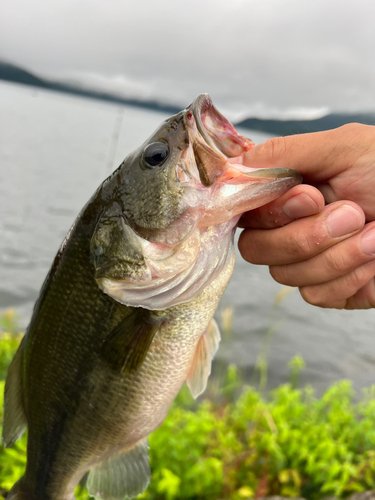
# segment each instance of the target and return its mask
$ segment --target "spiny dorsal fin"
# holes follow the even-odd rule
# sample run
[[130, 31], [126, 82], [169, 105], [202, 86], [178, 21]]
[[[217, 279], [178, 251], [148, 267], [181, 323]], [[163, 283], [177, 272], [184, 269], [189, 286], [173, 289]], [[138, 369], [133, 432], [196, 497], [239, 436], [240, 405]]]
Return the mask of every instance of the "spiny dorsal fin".
[[102, 348], [102, 355], [111, 367], [116, 370], [133, 371], [139, 368], [145, 357], [154, 336], [164, 321], [164, 317], [156, 315], [150, 311], [140, 308], [136, 308], [131, 314], [121, 321], [109, 335], [104, 342]]
[[22, 341], [9, 367], [5, 386], [4, 399], [4, 418], [2, 440], [5, 447], [9, 447], [19, 438], [20, 438], [26, 429], [27, 425], [27, 419], [25, 413], [23, 401], [23, 385], [22, 381], [23, 367], [23, 343]]
[[221, 337], [220, 336], [220, 332], [216, 321], [212, 319], [206, 331], [199, 340], [192, 363], [186, 381], [189, 388], [194, 398], [198, 397], [206, 388], [208, 378], [211, 372], [212, 360], [218, 348]]
[[103, 463], [91, 470], [88, 477], [87, 486], [89, 494], [97, 499], [114, 500], [122, 500], [135, 497], [144, 491], [149, 484], [151, 473], [148, 459], [147, 444], [147, 439], [138, 442], [138, 443], [131, 448], [111, 456]]

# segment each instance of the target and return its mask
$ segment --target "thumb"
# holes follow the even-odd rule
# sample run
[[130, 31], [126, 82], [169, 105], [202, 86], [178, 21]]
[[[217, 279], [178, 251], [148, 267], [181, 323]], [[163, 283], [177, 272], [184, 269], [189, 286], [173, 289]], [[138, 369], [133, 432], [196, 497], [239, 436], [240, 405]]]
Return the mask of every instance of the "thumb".
[[361, 144], [368, 148], [368, 135], [371, 134], [371, 140], [374, 140], [375, 127], [358, 124], [350, 124], [336, 129], [314, 133], [272, 138], [245, 153], [243, 157], [244, 165], [254, 168], [279, 167], [287, 168], [296, 170], [302, 174], [305, 182], [316, 183], [324, 183], [345, 170], [350, 166], [365, 152], [366, 148], [361, 148]]

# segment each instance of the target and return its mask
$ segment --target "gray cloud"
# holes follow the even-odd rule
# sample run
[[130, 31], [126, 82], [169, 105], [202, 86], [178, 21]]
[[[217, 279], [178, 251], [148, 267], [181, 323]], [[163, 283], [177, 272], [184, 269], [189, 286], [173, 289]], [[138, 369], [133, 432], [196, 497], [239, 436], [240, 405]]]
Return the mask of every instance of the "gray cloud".
[[43, 0], [3, 0], [0, 6], [0, 57], [13, 61], [43, 75], [73, 79], [126, 94], [163, 99], [185, 105], [199, 92], [210, 92], [219, 106], [233, 114], [253, 112], [262, 115], [310, 109], [363, 110], [375, 109], [374, 19], [375, 7], [373, 0], [359, 0], [352, 2], [318, 0], [314, 1], [286, 0], [193, 0], [188, 3], [176, 0], [109, 0], [105, 1], [69, 0], [54, 2]]

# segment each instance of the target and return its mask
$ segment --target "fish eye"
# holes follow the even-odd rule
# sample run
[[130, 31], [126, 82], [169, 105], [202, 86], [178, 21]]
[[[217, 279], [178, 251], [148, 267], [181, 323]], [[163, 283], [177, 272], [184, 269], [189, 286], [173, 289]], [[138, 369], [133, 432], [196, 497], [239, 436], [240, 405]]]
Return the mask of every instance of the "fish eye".
[[145, 149], [143, 153], [143, 162], [145, 167], [152, 169], [162, 164], [166, 160], [169, 155], [169, 148], [167, 142], [155, 142], [148, 145]]

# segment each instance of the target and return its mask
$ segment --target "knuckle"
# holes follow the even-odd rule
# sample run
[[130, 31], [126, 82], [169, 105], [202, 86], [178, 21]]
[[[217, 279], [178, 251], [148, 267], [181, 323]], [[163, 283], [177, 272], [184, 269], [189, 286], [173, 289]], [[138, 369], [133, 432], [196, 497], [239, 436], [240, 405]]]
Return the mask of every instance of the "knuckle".
[[348, 272], [349, 268], [346, 252], [340, 251], [339, 252], [339, 248], [331, 247], [324, 252], [325, 264], [326, 269], [330, 271], [334, 271], [335, 275], [340, 275], [344, 273]]
[[262, 215], [262, 214], [259, 208], [255, 209], [250, 212], [252, 221], [255, 227], [264, 227], [264, 221]]
[[[331, 131], [332, 138], [334, 138], [340, 146], [332, 151], [333, 156], [337, 155], [337, 151], [341, 152], [342, 158], [351, 165], [353, 165], [362, 158], [366, 156], [366, 163], [373, 161], [371, 155], [375, 149], [374, 143], [375, 141], [375, 127], [372, 125], [367, 125], [359, 123], [349, 123]], [[369, 158], [367, 153], [371, 153]], [[334, 157], [332, 159], [334, 162]]]
[[270, 274], [275, 281], [281, 284], [285, 285], [289, 285], [293, 286], [291, 280], [289, 276], [289, 266], [285, 265], [279, 265], [281, 266], [273, 265], [275, 266], [270, 266], [269, 269]]
[[290, 236], [290, 241], [288, 246], [288, 250], [291, 258], [301, 259], [305, 259], [312, 256], [316, 253], [308, 234], [301, 231], [293, 231]]
[[254, 264], [258, 264], [262, 263], [260, 257], [258, 249], [258, 245], [255, 244], [252, 230], [246, 229], [241, 234], [239, 238], [238, 245], [239, 250], [241, 255], [243, 259], [250, 263]]
[[350, 134], [350, 135], [355, 134], [362, 134], [363, 131], [368, 128], [368, 126], [360, 123], [354, 122], [346, 124], [345, 124], [338, 128], [337, 130], [339, 130], [341, 134], [343, 132]]
[[354, 293], [368, 281], [370, 280], [373, 274], [373, 262], [371, 262], [366, 265], [363, 265], [353, 270], [352, 272], [345, 276], [345, 285], [350, 288], [352, 293]]
[[299, 288], [300, 293], [302, 297], [308, 304], [324, 308], [331, 307], [327, 299], [323, 293], [319, 286], [304, 286]]
[[348, 138], [348, 141], [352, 142], [355, 137], [358, 139], [358, 144], [372, 144], [375, 139], [375, 127], [373, 126], [354, 122], [352, 123], [346, 124], [336, 129], [332, 130], [332, 133], [342, 141], [344, 137]]
[[258, 208], [258, 209], [253, 210], [254, 214], [253, 218], [255, 226], [262, 229], [274, 229], [280, 227], [282, 224], [282, 216], [281, 212], [277, 207], [273, 206], [271, 201], [271, 203]]
[[267, 158], [272, 161], [275, 157], [276, 159], [281, 158], [285, 155], [287, 149], [286, 142], [284, 137], [275, 137], [265, 141], [265, 142], [257, 146], [256, 150], [260, 158]]

